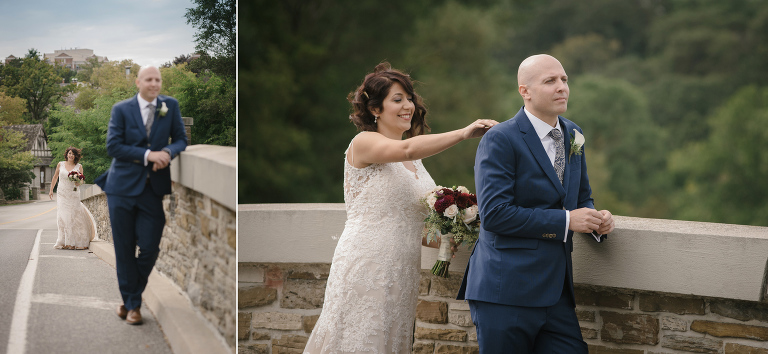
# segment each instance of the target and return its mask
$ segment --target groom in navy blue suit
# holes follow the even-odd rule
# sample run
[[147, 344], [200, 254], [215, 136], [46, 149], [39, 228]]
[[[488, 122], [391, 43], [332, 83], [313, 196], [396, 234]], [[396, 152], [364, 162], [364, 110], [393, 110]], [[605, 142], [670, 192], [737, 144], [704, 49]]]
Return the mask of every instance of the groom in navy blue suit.
[[535, 55], [522, 62], [518, 72], [519, 91], [526, 104], [514, 117], [490, 129], [481, 140], [476, 154], [475, 177], [481, 225], [480, 237], [471, 255], [458, 298], [468, 300], [473, 321], [476, 326], [480, 352], [484, 354], [509, 353], [588, 353], [575, 312], [571, 253], [573, 249], [573, 232], [594, 233], [598, 241], [613, 230], [614, 224], [611, 212], [594, 210], [583, 147], [570, 141], [583, 133], [577, 125], [559, 115], [566, 111], [569, 92], [566, 73], [559, 61], [549, 55]]
[[[170, 161], [187, 147], [187, 139], [177, 100], [171, 97], [159, 95], [162, 85], [162, 76], [156, 67], [145, 67], [140, 69], [136, 82], [139, 93], [132, 98], [119, 102], [113, 106], [107, 134], [107, 152], [113, 158], [111, 168], [95, 181], [106, 192], [115, 250], [117, 278], [124, 305], [118, 307], [117, 314], [129, 324], [136, 325], [143, 323], [140, 311], [142, 295], [159, 252], [159, 246], [165, 222], [165, 216], [162, 203], [163, 196], [171, 193]], [[137, 258], [135, 249], [138, 245], [140, 251]]]

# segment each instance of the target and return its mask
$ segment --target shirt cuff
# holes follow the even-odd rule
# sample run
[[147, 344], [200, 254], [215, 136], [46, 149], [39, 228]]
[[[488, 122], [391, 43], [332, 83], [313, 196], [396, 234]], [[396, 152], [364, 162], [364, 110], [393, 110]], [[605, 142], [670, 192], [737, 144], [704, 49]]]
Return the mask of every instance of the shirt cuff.
[[568, 233], [570, 220], [569, 214], [569, 210], [565, 210], [566, 214], [565, 232], [564, 241], [562, 242], [567, 242]]
[[147, 166], [148, 164], [148, 156], [150, 152], [150, 151], [148, 148], [145, 152], [144, 157], [144, 166]]

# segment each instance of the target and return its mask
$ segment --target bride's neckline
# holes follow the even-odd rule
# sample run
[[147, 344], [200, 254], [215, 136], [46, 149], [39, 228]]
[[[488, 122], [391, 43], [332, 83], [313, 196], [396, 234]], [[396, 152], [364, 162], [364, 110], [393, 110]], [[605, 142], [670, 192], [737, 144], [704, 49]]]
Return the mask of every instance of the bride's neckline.
[[67, 168], [67, 163], [65, 160], [62, 165], [66, 172], [68, 173], [72, 171], [77, 167], [77, 163], [74, 164], [71, 170]]

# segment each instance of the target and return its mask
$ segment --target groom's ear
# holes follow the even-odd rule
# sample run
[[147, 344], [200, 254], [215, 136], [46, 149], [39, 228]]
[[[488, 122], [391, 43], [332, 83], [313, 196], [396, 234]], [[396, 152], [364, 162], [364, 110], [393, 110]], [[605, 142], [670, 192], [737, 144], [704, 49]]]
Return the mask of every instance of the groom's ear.
[[526, 85], [519, 85], [518, 90], [523, 99], [525, 100], [530, 98], [530, 94]]

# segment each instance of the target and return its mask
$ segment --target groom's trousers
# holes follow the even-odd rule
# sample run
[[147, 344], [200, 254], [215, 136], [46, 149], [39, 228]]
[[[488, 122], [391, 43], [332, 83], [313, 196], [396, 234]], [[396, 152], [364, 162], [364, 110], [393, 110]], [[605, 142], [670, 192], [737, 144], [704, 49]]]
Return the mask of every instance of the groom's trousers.
[[[142, 302], [142, 294], [147, 284], [148, 278], [153, 268], [159, 253], [159, 246], [165, 222], [165, 217], [162, 204], [162, 196], [155, 195], [150, 184], [147, 184], [140, 195], [133, 197], [107, 195], [108, 205], [115, 251], [117, 276], [119, 288], [125, 307], [129, 310], [140, 307]], [[138, 246], [140, 255], [136, 256], [136, 246]]]
[[588, 354], [588, 346], [583, 340], [579, 323], [574, 310], [568, 285], [566, 284], [557, 303], [549, 307], [528, 307], [504, 305], [479, 301], [468, 300], [473, 321], [476, 327], [478, 340], [480, 347], [480, 354], [491, 354], [504, 353], [517, 354], [536, 353], [540, 354], [561, 353]]

